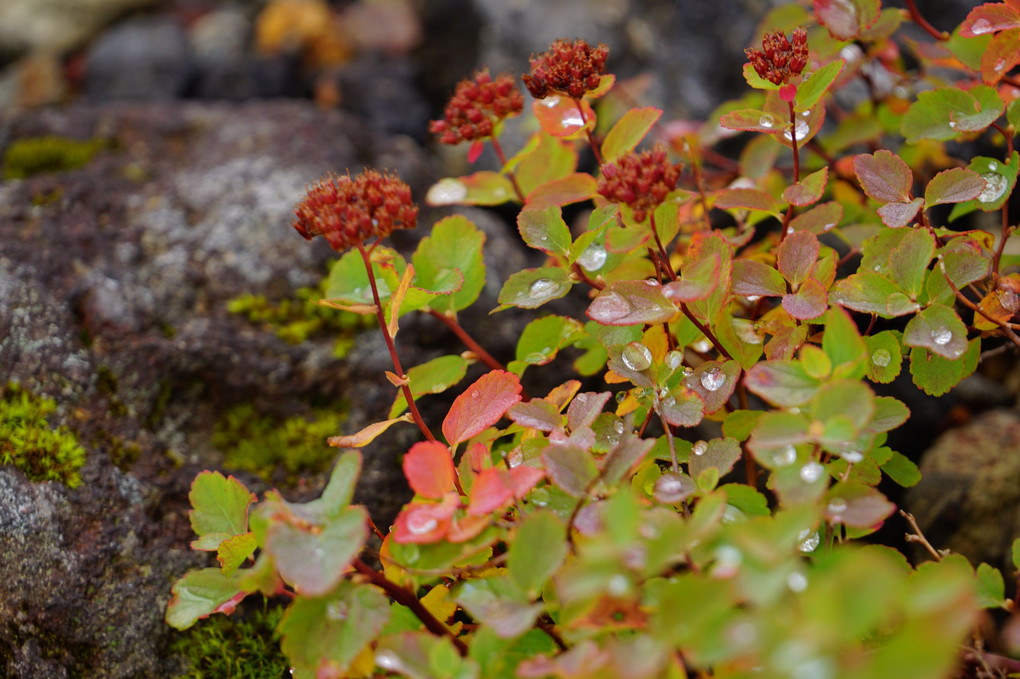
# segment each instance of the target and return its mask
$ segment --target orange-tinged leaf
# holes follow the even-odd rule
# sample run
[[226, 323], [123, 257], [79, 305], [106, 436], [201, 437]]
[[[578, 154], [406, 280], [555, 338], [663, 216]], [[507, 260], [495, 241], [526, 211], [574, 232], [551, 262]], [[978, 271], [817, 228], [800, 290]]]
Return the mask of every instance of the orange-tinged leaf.
[[475, 478], [470, 493], [470, 501], [467, 511], [468, 515], [484, 515], [507, 507], [512, 503], [514, 496], [512, 482], [507, 469], [500, 467], [490, 467], [482, 472]]
[[408, 264], [397, 288], [392, 294], [390, 302], [390, 317], [387, 325], [387, 329], [391, 337], [396, 337], [398, 330], [398, 321], [400, 309], [409, 287], [414, 278], [414, 268], [412, 264]]
[[451, 519], [461, 500], [454, 494], [445, 496], [441, 503], [426, 503], [412, 502], [405, 505], [395, 520], [391, 534], [395, 542], [425, 544], [437, 541], [444, 536], [451, 523]]
[[449, 448], [438, 441], [422, 441], [414, 444], [403, 459], [403, 471], [411, 487], [418, 495], [431, 499], [441, 499], [448, 493], [454, 491], [456, 473]]
[[532, 105], [532, 110], [542, 129], [549, 134], [558, 137], [568, 137], [578, 133], [586, 128], [593, 129], [596, 117], [591, 105], [585, 100], [581, 100], [580, 104], [584, 114], [578, 107], [578, 103], [569, 97], [558, 95], [553, 95], [543, 99], [534, 101]]
[[1020, 27], [1020, 13], [1015, 9], [1005, 4], [997, 3], [986, 3], [972, 9], [960, 27], [960, 36], [965, 37], [974, 37]]
[[511, 406], [521, 400], [520, 393], [522, 389], [518, 377], [512, 373], [496, 370], [483, 375], [454, 401], [442, 426], [443, 434], [452, 447], [496, 423]]
[[549, 182], [538, 187], [527, 196], [527, 205], [529, 209], [538, 209], [569, 204], [589, 199], [596, 194], [597, 182], [591, 175], [584, 173], [573, 173], [559, 179]]
[[986, 84], [993, 85], [999, 82], [1020, 60], [1020, 26], [996, 34], [989, 43], [988, 47], [982, 55], [981, 64], [982, 79]]
[[545, 398], [545, 400], [551, 403], [561, 412], [566, 405], [577, 393], [581, 386], [581, 382], [575, 379], [571, 379], [558, 386], [553, 388]]
[[412, 422], [411, 414], [407, 413], [399, 417], [371, 424], [355, 434], [329, 437], [326, 442], [333, 447], [343, 447], [360, 448], [367, 445], [393, 425], [399, 422]]

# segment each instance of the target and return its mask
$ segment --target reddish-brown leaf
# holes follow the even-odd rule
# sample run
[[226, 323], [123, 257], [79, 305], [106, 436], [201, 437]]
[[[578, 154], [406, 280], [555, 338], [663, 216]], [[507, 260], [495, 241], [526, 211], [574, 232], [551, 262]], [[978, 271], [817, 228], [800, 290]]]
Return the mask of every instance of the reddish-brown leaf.
[[455, 489], [455, 470], [449, 448], [438, 441], [423, 441], [414, 444], [403, 459], [403, 471], [412, 489], [420, 496], [432, 499], [439, 499]]
[[511, 406], [521, 400], [520, 392], [522, 388], [517, 376], [509, 372], [497, 370], [482, 376], [464, 392], [456, 398], [443, 422], [442, 431], [450, 445], [454, 446], [496, 423]]
[[909, 203], [911, 199], [912, 172], [906, 162], [891, 152], [883, 149], [873, 154], [859, 154], [853, 158], [854, 171], [863, 189], [868, 196], [880, 203]]
[[1006, 4], [998, 3], [986, 3], [972, 9], [960, 27], [960, 36], [965, 37], [973, 37], [1020, 27], [1020, 13]]
[[1020, 50], [1017, 45], [1020, 41], [1020, 28], [1012, 28], [996, 34], [991, 40], [982, 57], [981, 63], [982, 79], [986, 84], [995, 85], [1015, 66], [1020, 62]]

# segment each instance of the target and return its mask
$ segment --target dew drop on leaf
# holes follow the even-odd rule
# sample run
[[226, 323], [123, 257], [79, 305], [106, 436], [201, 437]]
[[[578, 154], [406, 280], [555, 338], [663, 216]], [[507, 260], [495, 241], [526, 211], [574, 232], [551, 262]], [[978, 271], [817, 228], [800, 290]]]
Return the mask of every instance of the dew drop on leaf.
[[604, 247], [597, 243], [592, 243], [579, 255], [576, 261], [585, 270], [591, 272], [601, 269], [604, 265], [607, 259], [607, 253]]
[[408, 516], [407, 523], [408, 530], [411, 534], [418, 535], [423, 535], [433, 530], [437, 527], [438, 523], [436, 519], [421, 512], [413, 512]]
[[881, 368], [889, 365], [892, 359], [891, 353], [887, 350], [883, 348], [879, 348], [874, 351], [871, 356], [871, 360], [874, 365]]
[[841, 453], [840, 455], [847, 463], [851, 464], [855, 464], [861, 462], [865, 456], [859, 451], [849, 450]]
[[931, 338], [933, 343], [940, 346], [946, 346], [953, 338], [952, 331], [947, 328], [940, 328], [931, 330]]
[[674, 504], [680, 502], [692, 494], [696, 489], [694, 482], [688, 477], [678, 474], [672, 472], [668, 472], [657, 479], [653, 487], [653, 494], [656, 500], [665, 504]]
[[773, 463], [777, 466], [788, 466], [792, 464], [796, 461], [797, 451], [793, 445], [787, 445], [786, 447], [779, 450], [773, 455]]
[[799, 475], [802, 480], [807, 483], [813, 483], [819, 480], [822, 476], [824, 472], [824, 468], [819, 462], [812, 461], [804, 465], [800, 470]]
[[425, 201], [431, 205], [446, 205], [459, 203], [466, 198], [468, 194], [468, 190], [467, 186], [457, 179], [447, 178], [439, 181], [428, 190]]
[[948, 126], [953, 129], [954, 129], [958, 126], [957, 125], [956, 121], [951, 120], [948, 122]]
[[830, 501], [827, 507], [827, 511], [834, 516], [840, 515], [847, 510], [848, 504], [846, 500], [837, 496]]
[[794, 592], [802, 592], [807, 589], [808, 583], [806, 576], [802, 573], [798, 571], [793, 571], [787, 577], [787, 585], [790, 590]]
[[666, 357], [666, 363], [670, 370], [675, 370], [682, 364], [683, 356], [680, 351], [673, 350], [668, 353]]
[[760, 118], [758, 123], [760, 127], [768, 129], [773, 127], [775, 123], [774, 117], [770, 114], [764, 113]]
[[[797, 141], [804, 139], [807, 135], [810, 128], [808, 123], [803, 120], [797, 119], [795, 124], [796, 136]], [[788, 141], [792, 141], [793, 137], [789, 128], [787, 128], [783, 133], [784, 138]]]
[[551, 293], [557, 284], [549, 278], [538, 278], [529, 285], [529, 293], [533, 296], [540, 297]]
[[971, 26], [971, 31], [973, 35], [977, 36], [992, 32], [994, 29], [990, 21], [984, 18], [977, 18]]
[[707, 450], [708, 444], [704, 441], [698, 441], [693, 445], [692, 452], [695, 456], [699, 456], [704, 455]]
[[1008, 188], [1008, 179], [1000, 174], [993, 172], [981, 174], [981, 177], [985, 180], [986, 185], [977, 198], [978, 202], [992, 203], [1000, 199]]
[[994, 161], [990, 161], [989, 163], [988, 161], [988, 168], [990, 172], [997, 172], [998, 168], [998, 164]]
[[648, 369], [651, 365], [653, 357], [649, 349], [639, 342], [631, 342], [626, 345], [622, 351], [621, 358], [626, 367], [635, 371], [642, 371]]
[[622, 597], [628, 593], [630, 589], [630, 582], [624, 575], [618, 574], [614, 574], [609, 580], [607, 584], [607, 590], [613, 597]]
[[676, 403], [676, 399], [670, 395], [661, 402], [665, 407], [669, 408], [673, 407]]
[[813, 531], [810, 529], [805, 529], [798, 534], [799, 546], [799, 551], [806, 553], [812, 552], [820, 545], [820, 536], [818, 531]]
[[623, 434], [625, 426], [622, 420], [616, 420], [612, 426], [613, 430], [618, 434]]
[[692, 347], [696, 352], [704, 354], [710, 351], [713, 347], [711, 343], [708, 339], [701, 339], [694, 343]]
[[707, 390], [711, 392], [717, 391], [726, 383], [726, 375], [718, 367], [713, 367], [703, 372], [700, 378], [701, 385]]
[[349, 606], [344, 601], [333, 601], [327, 605], [326, 613], [328, 618], [335, 621], [342, 621], [347, 619], [349, 610]]
[[381, 650], [376, 653], [374, 659], [377, 666], [385, 670], [398, 672], [405, 669], [403, 664], [395, 652], [390, 650]]

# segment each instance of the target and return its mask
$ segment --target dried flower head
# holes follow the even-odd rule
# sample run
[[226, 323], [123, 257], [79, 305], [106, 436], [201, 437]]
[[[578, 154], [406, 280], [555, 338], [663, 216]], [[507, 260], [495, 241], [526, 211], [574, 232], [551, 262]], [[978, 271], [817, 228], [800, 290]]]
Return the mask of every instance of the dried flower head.
[[790, 79], [800, 74], [806, 66], [808, 58], [807, 33], [803, 27], [799, 27], [792, 33], [792, 38], [788, 40], [781, 31], [775, 30], [766, 34], [762, 41], [762, 50], [749, 48], [744, 51], [750, 63], [760, 77], [778, 85], [788, 83]]
[[322, 234], [334, 250], [342, 252], [370, 238], [382, 238], [399, 228], [415, 228], [418, 209], [412, 201], [410, 187], [394, 174], [382, 174], [373, 170], [366, 170], [355, 177], [328, 175], [308, 189], [306, 197], [295, 207], [294, 227], [306, 240]]
[[562, 93], [576, 100], [581, 99], [585, 93], [598, 88], [608, 55], [608, 47], [601, 43], [595, 48], [590, 47], [585, 40], [570, 41], [559, 39], [552, 43], [547, 51], [538, 55], [532, 55], [530, 59], [530, 73], [521, 77], [531, 94], [537, 99], [542, 99], [553, 93]]
[[597, 189], [600, 195], [613, 202], [626, 204], [633, 210], [635, 220], [641, 222], [645, 220], [649, 211], [660, 205], [675, 187], [683, 165], [670, 163], [664, 148], [660, 146], [653, 150], [640, 153], [630, 153], [603, 167], [603, 175], [599, 181]]
[[444, 111], [444, 119], [430, 122], [430, 132], [440, 135], [440, 142], [448, 144], [456, 144], [462, 141], [473, 141], [491, 136], [496, 123], [505, 118], [519, 114], [523, 108], [524, 99], [510, 74], [502, 74], [493, 79], [487, 70], [477, 71], [470, 79], [461, 80]]

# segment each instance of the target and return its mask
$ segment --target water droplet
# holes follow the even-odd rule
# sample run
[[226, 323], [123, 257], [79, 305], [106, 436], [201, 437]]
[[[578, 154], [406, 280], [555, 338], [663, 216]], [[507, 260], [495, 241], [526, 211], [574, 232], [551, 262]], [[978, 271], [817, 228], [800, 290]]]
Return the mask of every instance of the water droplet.
[[873, 270], [877, 272], [878, 271], [880, 271], [881, 267], [881, 266], [877, 264], [873, 266]]
[[770, 114], [764, 113], [760, 118], [758, 123], [760, 127], [768, 129], [772, 128], [775, 124], [775, 118]]
[[621, 359], [625, 366], [631, 370], [638, 371], [642, 371], [648, 369], [651, 365], [653, 357], [649, 349], [639, 342], [631, 342], [624, 346], [621, 355]]
[[824, 472], [824, 467], [819, 462], [812, 461], [804, 465], [800, 470], [799, 475], [802, 480], [807, 483], [813, 483], [819, 480], [822, 476]]
[[708, 444], [704, 441], [699, 441], [694, 444], [692, 448], [692, 452], [695, 456], [699, 456], [704, 455], [707, 450]]
[[675, 504], [682, 501], [695, 492], [696, 486], [692, 479], [685, 475], [668, 472], [657, 479], [653, 487], [653, 495], [660, 502], [667, 504]]
[[956, 129], [957, 125], [957, 122], [952, 120], [950, 120], [948, 124], [950, 128], [955, 129]]
[[[796, 140], [799, 141], [803, 140], [808, 134], [810, 128], [808, 123], [798, 118], [795, 125], [796, 135]], [[783, 134], [784, 138], [788, 141], [793, 141], [793, 135], [791, 135], [791, 131], [788, 127]]]
[[419, 511], [410, 513], [407, 520], [407, 528], [410, 533], [416, 535], [422, 535], [428, 533], [433, 530], [438, 526], [438, 522], [435, 518], [430, 516], [426, 513]]
[[980, 175], [985, 180], [986, 185], [977, 198], [978, 202], [992, 203], [1000, 199], [1004, 194], [1008, 187], [1008, 179], [1002, 175], [994, 172], [991, 172]]
[[468, 190], [467, 186], [458, 180], [453, 178], [447, 178], [441, 180], [432, 186], [428, 191], [426, 195], [426, 202], [431, 205], [446, 205], [459, 203], [465, 199], [468, 194]]
[[579, 255], [576, 261], [585, 270], [591, 272], [596, 271], [604, 266], [608, 256], [606, 250], [598, 242], [593, 242]]
[[668, 396], [662, 401], [662, 405], [668, 408], [671, 408], [676, 405], [676, 400], [673, 396]]
[[840, 456], [846, 461], [850, 464], [856, 464], [862, 461], [864, 457], [863, 453], [859, 451], [852, 450], [848, 450], [841, 453]]
[[993, 161], [989, 161], [988, 164], [988, 170], [991, 172], [996, 172], [998, 168], [998, 164], [997, 163]]
[[827, 510], [832, 516], [839, 516], [848, 509], [848, 502], [843, 498], [838, 497], [834, 498], [828, 503]]
[[545, 488], [538, 488], [533, 491], [530, 496], [530, 503], [540, 507], [544, 507], [548, 504], [550, 492]]
[[789, 574], [787, 578], [787, 585], [792, 592], [802, 592], [807, 588], [808, 582], [806, 576], [802, 573], [798, 571], [794, 571]]
[[624, 430], [625, 430], [625, 426], [622, 420], [617, 420], [613, 422], [612, 429], [618, 434], [623, 434]]
[[798, 534], [799, 546], [799, 551], [806, 553], [814, 551], [820, 543], [820, 536], [818, 531], [813, 531], [809, 529], [805, 529]]
[[618, 597], [622, 597], [628, 593], [630, 589], [630, 582], [626, 577], [620, 574], [614, 574], [609, 580], [606, 586], [608, 592], [613, 596]]
[[375, 662], [378, 667], [385, 670], [398, 672], [405, 667], [395, 652], [390, 650], [380, 650], [375, 655]]
[[793, 406], [789, 408], [788, 409], [789, 412], [794, 414], [798, 414], [801, 412], [799, 407], [795, 406]]
[[717, 577], [731, 577], [735, 575], [742, 561], [742, 553], [735, 547], [728, 545], [721, 545], [715, 551], [715, 563], [713, 567], [713, 575]]
[[780, 449], [773, 454], [773, 464], [780, 467], [788, 466], [796, 462], [797, 452], [793, 445], [788, 445], [784, 448]]
[[891, 353], [887, 350], [883, 348], [879, 348], [874, 351], [871, 356], [871, 360], [874, 365], [881, 368], [889, 365], [892, 359]]
[[1011, 313], [1014, 314], [1020, 311], [1020, 299], [1016, 294], [1009, 290], [1003, 290], [1001, 289], [996, 291], [997, 297], [999, 302], [1002, 307]]
[[692, 347], [696, 352], [704, 354], [710, 351], [713, 347], [712, 343], [706, 338], [702, 338], [704, 339], [699, 340], [692, 345]]
[[529, 287], [529, 294], [534, 297], [541, 297], [551, 294], [558, 286], [555, 282], [547, 278], [538, 278], [531, 283]]
[[720, 389], [726, 383], [726, 376], [720, 368], [716, 367], [712, 367], [701, 374], [700, 381], [703, 388], [710, 392], [714, 392]]
[[971, 32], [976, 36], [985, 34], [993, 31], [994, 28], [990, 21], [984, 18], [977, 18], [973, 23], [971, 27]]
[[953, 338], [953, 334], [948, 328], [939, 328], [931, 330], [931, 338], [933, 343], [940, 346], [946, 346]]
[[666, 363], [670, 370], [675, 370], [682, 364], [683, 356], [681, 352], [675, 350], [669, 352], [666, 356]]

